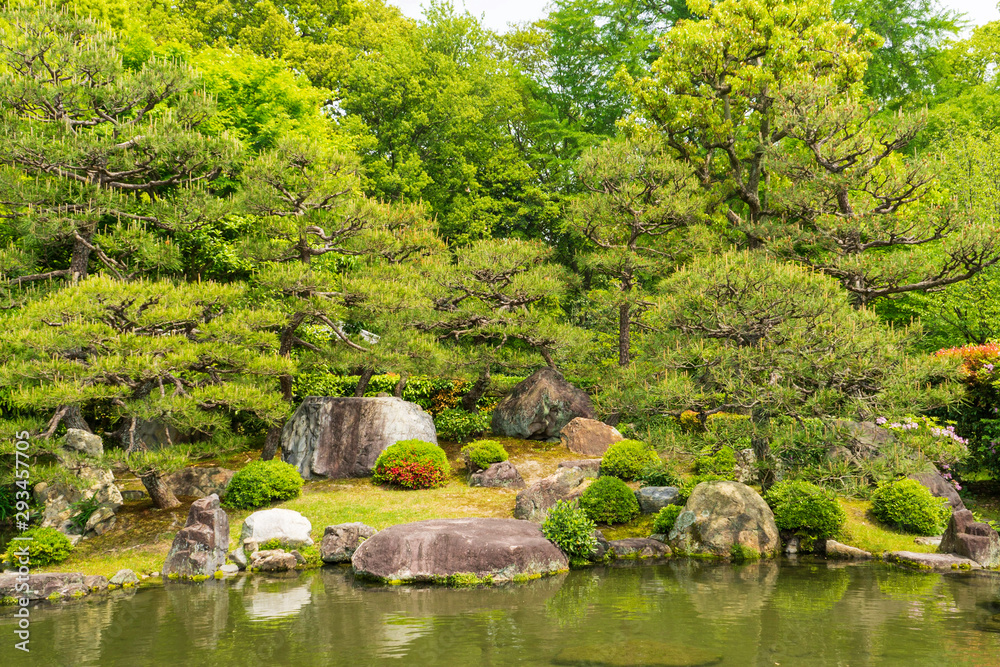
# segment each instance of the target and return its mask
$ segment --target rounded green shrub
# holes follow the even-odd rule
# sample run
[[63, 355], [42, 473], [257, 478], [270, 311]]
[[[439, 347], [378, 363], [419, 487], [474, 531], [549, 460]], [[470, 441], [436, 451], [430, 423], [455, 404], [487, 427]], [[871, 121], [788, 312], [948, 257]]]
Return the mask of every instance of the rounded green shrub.
[[286, 500], [299, 496], [304, 481], [296, 468], [292, 465], [278, 459], [266, 461], [253, 461], [233, 475], [225, 493], [225, 505], [240, 509], [251, 509], [263, 507], [273, 502]]
[[659, 464], [661, 460], [657, 454], [650, 446], [643, 442], [635, 440], [622, 440], [610, 446], [603, 456], [601, 463], [601, 473], [627, 481], [631, 481], [639, 478], [647, 467]]
[[936, 498], [916, 480], [902, 479], [880, 485], [873, 493], [871, 499], [871, 513], [881, 522], [908, 532], [920, 535], [936, 535], [942, 533], [946, 526], [951, 513], [946, 499]]
[[438, 445], [420, 440], [412, 439], [397, 442], [389, 446], [381, 453], [376, 461], [373, 474], [373, 481], [380, 484], [387, 484], [410, 489], [430, 488], [443, 485], [450, 469], [446, 454]]
[[764, 498], [773, 511], [777, 528], [817, 539], [829, 538], [836, 535], [846, 521], [846, 514], [833, 494], [809, 482], [798, 480], [785, 480], [777, 483], [768, 490]]
[[654, 519], [653, 528], [653, 534], [661, 534], [668, 535], [675, 525], [677, 518], [684, 509], [682, 505], [669, 505], [660, 509]]
[[580, 507], [590, 519], [598, 523], [610, 524], [627, 522], [640, 513], [640, 507], [633, 491], [619, 477], [603, 476], [596, 480], [584, 491], [579, 500]]
[[461, 450], [462, 456], [471, 472], [487, 469], [492, 464], [508, 460], [508, 454], [499, 441], [491, 440], [477, 440], [465, 446]]
[[549, 511], [541, 527], [544, 536], [558, 546], [569, 558], [571, 565], [579, 565], [589, 560], [596, 550], [598, 545], [595, 533], [596, 526], [583, 510], [574, 503], [566, 501], [558, 501]]
[[69, 540], [64, 534], [53, 528], [47, 528], [35, 527], [21, 533], [20, 537], [31, 538], [30, 541], [23, 541], [11, 542], [8, 546], [8, 551], [5, 558], [6, 562], [12, 565], [21, 565], [18, 558], [11, 553], [16, 549], [27, 548], [30, 567], [38, 567], [61, 563], [68, 558], [73, 548]]

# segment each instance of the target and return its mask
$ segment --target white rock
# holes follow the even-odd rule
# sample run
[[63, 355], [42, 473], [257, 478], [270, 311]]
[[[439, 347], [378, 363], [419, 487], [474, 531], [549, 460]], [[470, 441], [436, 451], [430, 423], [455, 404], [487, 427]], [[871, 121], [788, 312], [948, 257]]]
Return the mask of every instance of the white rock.
[[288, 509], [276, 508], [255, 512], [245, 519], [242, 525], [240, 543], [242, 544], [249, 540], [258, 544], [262, 544], [275, 539], [288, 546], [310, 546], [314, 543], [310, 536], [311, 524], [309, 520], [299, 513]]

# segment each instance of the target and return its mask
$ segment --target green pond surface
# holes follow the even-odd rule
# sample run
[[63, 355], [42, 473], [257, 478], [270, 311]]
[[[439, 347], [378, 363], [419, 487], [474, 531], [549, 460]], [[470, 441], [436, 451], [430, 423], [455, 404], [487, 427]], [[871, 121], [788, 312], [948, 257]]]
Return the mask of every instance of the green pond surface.
[[1000, 573], [925, 573], [869, 564], [766, 562], [738, 565], [677, 561], [659, 565], [641, 565], [580, 570], [530, 583], [489, 588], [388, 587], [357, 582], [346, 568], [329, 568], [279, 577], [262, 575], [198, 583], [174, 582], [56, 604], [42, 603], [32, 607], [30, 655], [13, 649], [15, 621], [9, 608], [0, 612], [0, 665], [200, 665], [708, 665], [953, 665], [1000, 666]]

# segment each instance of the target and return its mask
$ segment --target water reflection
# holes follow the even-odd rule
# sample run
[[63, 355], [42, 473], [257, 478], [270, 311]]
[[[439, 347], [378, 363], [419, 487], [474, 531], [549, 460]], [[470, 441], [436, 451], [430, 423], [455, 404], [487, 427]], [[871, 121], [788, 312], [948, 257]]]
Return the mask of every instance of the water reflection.
[[[617, 664], [656, 664], [655, 655], [669, 653], [675, 665], [681, 656], [721, 657], [722, 665], [965, 665], [1000, 667], [1000, 575], [986, 573], [926, 574], [869, 564], [841, 567], [821, 563], [755, 563], [739, 566], [679, 560], [664, 565], [583, 570], [526, 584], [491, 588], [381, 587], [355, 581], [346, 568], [333, 568], [276, 578], [259, 576], [197, 584], [174, 583], [125, 596], [86, 599], [72, 604], [35, 606], [32, 616], [32, 654], [12, 656], [10, 643], [0, 645], [1, 665], [322, 665], [547, 665], [605, 654]], [[0, 635], [9, 636], [13, 618], [0, 611]]]

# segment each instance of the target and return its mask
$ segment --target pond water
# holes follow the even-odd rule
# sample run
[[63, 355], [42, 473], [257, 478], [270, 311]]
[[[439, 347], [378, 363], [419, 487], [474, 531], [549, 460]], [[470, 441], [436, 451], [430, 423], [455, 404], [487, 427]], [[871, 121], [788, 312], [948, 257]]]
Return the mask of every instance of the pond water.
[[13, 620], [8, 611], [0, 612], [0, 665], [296, 665], [542, 665], [565, 664], [660, 665], [949, 665], [1000, 666], [1000, 573], [925, 574], [873, 564], [763, 562], [739, 566], [677, 560], [663, 565], [584, 569], [531, 583], [495, 588], [377, 587], [356, 581], [346, 568], [328, 568], [279, 578], [259, 575], [221, 582], [175, 583], [54, 605], [44, 603], [32, 608], [30, 656], [14, 650]]

